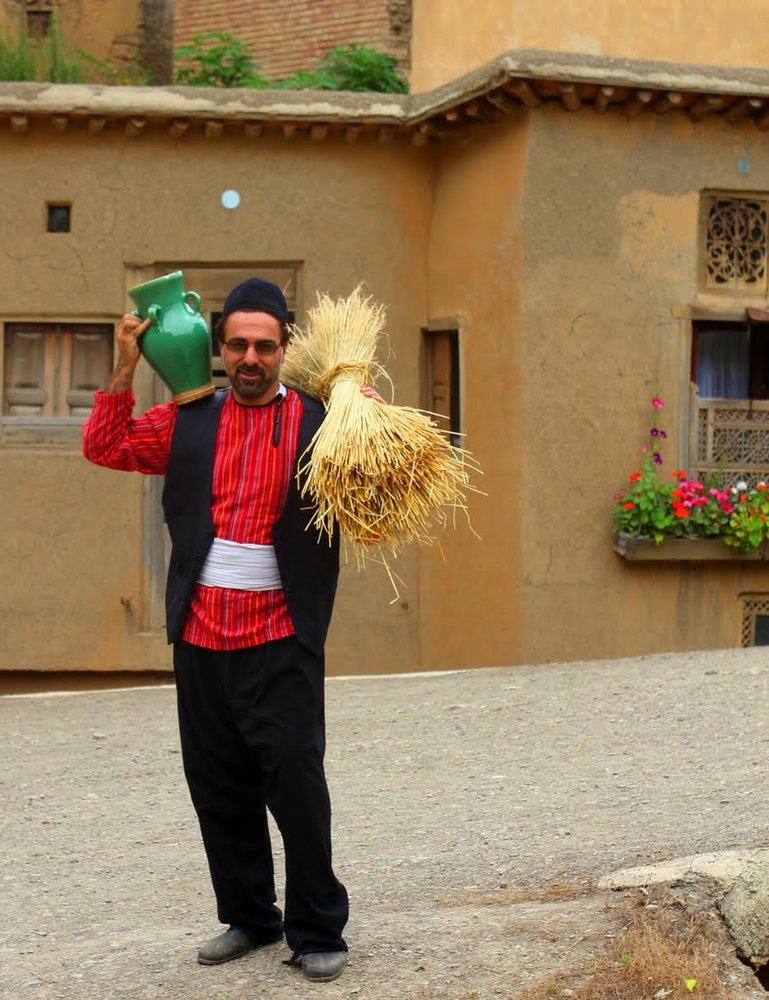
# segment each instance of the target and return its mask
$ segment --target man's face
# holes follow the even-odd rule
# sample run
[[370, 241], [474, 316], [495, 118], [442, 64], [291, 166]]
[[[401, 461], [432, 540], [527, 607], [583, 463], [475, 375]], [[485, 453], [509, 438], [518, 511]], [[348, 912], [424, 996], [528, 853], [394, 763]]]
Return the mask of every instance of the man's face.
[[284, 350], [280, 345], [281, 337], [281, 327], [279, 321], [269, 313], [246, 311], [235, 311], [228, 316], [225, 324], [224, 337], [220, 345], [222, 362], [233, 389], [233, 395], [237, 402], [246, 405], [258, 405], [270, 402], [277, 393], [279, 382], [279, 373]]

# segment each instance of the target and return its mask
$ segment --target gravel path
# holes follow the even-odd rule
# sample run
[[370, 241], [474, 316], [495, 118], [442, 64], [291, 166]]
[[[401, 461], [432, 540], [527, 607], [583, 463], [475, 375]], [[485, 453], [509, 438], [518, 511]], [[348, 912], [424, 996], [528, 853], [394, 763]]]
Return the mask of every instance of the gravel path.
[[[336, 983], [314, 987], [280, 963], [288, 954], [282, 943], [217, 969], [195, 963], [195, 945], [218, 931], [196, 823], [183, 782], [172, 688], [158, 687], [92, 693], [0, 697], [3, 921], [0, 931], [0, 995], [15, 1000], [257, 1000], [292, 1000], [320, 990], [330, 1000], [509, 997], [596, 946], [614, 924], [611, 900], [591, 889], [597, 879], [615, 869], [709, 851], [769, 845], [767, 771], [769, 668], [766, 650], [754, 648], [603, 661], [389, 677], [332, 679], [328, 683], [328, 771], [334, 805], [336, 868], [351, 895], [350, 968]], [[547, 887], [569, 886], [571, 897], [547, 902]]]

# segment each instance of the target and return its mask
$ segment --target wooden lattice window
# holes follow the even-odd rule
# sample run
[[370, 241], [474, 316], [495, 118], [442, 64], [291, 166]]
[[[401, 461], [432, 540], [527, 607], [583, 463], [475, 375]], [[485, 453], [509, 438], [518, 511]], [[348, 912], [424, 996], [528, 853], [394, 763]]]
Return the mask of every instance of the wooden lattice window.
[[94, 390], [104, 386], [112, 366], [113, 330], [112, 324], [82, 324], [6, 323], [5, 328], [3, 364], [3, 415], [29, 418], [52, 417], [85, 417], [92, 407]]
[[769, 594], [742, 595], [741, 647], [747, 647], [769, 645]]
[[702, 479], [722, 473], [730, 485], [742, 480], [751, 485], [769, 479], [769, 404], [732, 401], [729, 405], [722, 401], [698, 400], [694, 433], [694, 461], [690, 463], [692, 475]]
[[764, 292], [767, 286], [767, 259], [769, 208], [769, 199], [711, 195], [705, 199], [705, 285], [710, 288], [745, 291]]

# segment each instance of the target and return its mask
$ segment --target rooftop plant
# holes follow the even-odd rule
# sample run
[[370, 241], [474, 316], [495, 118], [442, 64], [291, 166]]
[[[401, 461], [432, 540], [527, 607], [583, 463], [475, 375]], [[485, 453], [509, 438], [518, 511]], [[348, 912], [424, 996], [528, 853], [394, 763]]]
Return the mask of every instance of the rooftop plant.
[[189, 43], [176, 50], [175, 83], [197, 86], [240, 87], [286, 89], [309, 89], [405, 93], [408, 89], [407, 82], [397, 73], [395, 57], [355, 43], [330, 49], [313, 69], [299, 71], [283, 79], [270, 80], [260, 72], [247, 45], [230, 34], [219, 32], [206, 32], [194, 36]]

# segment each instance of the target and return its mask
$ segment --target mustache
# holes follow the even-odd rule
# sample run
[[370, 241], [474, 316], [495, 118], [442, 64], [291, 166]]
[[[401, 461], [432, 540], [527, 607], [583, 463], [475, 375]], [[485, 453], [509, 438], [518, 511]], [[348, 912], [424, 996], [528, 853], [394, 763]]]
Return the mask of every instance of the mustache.
[[237, 372], [242, 372], [251, 375], [255, 374], [264, 375], [266, 370], [259, 365], [252, 366], [242, 365], [238, 365], [236, 369]]

